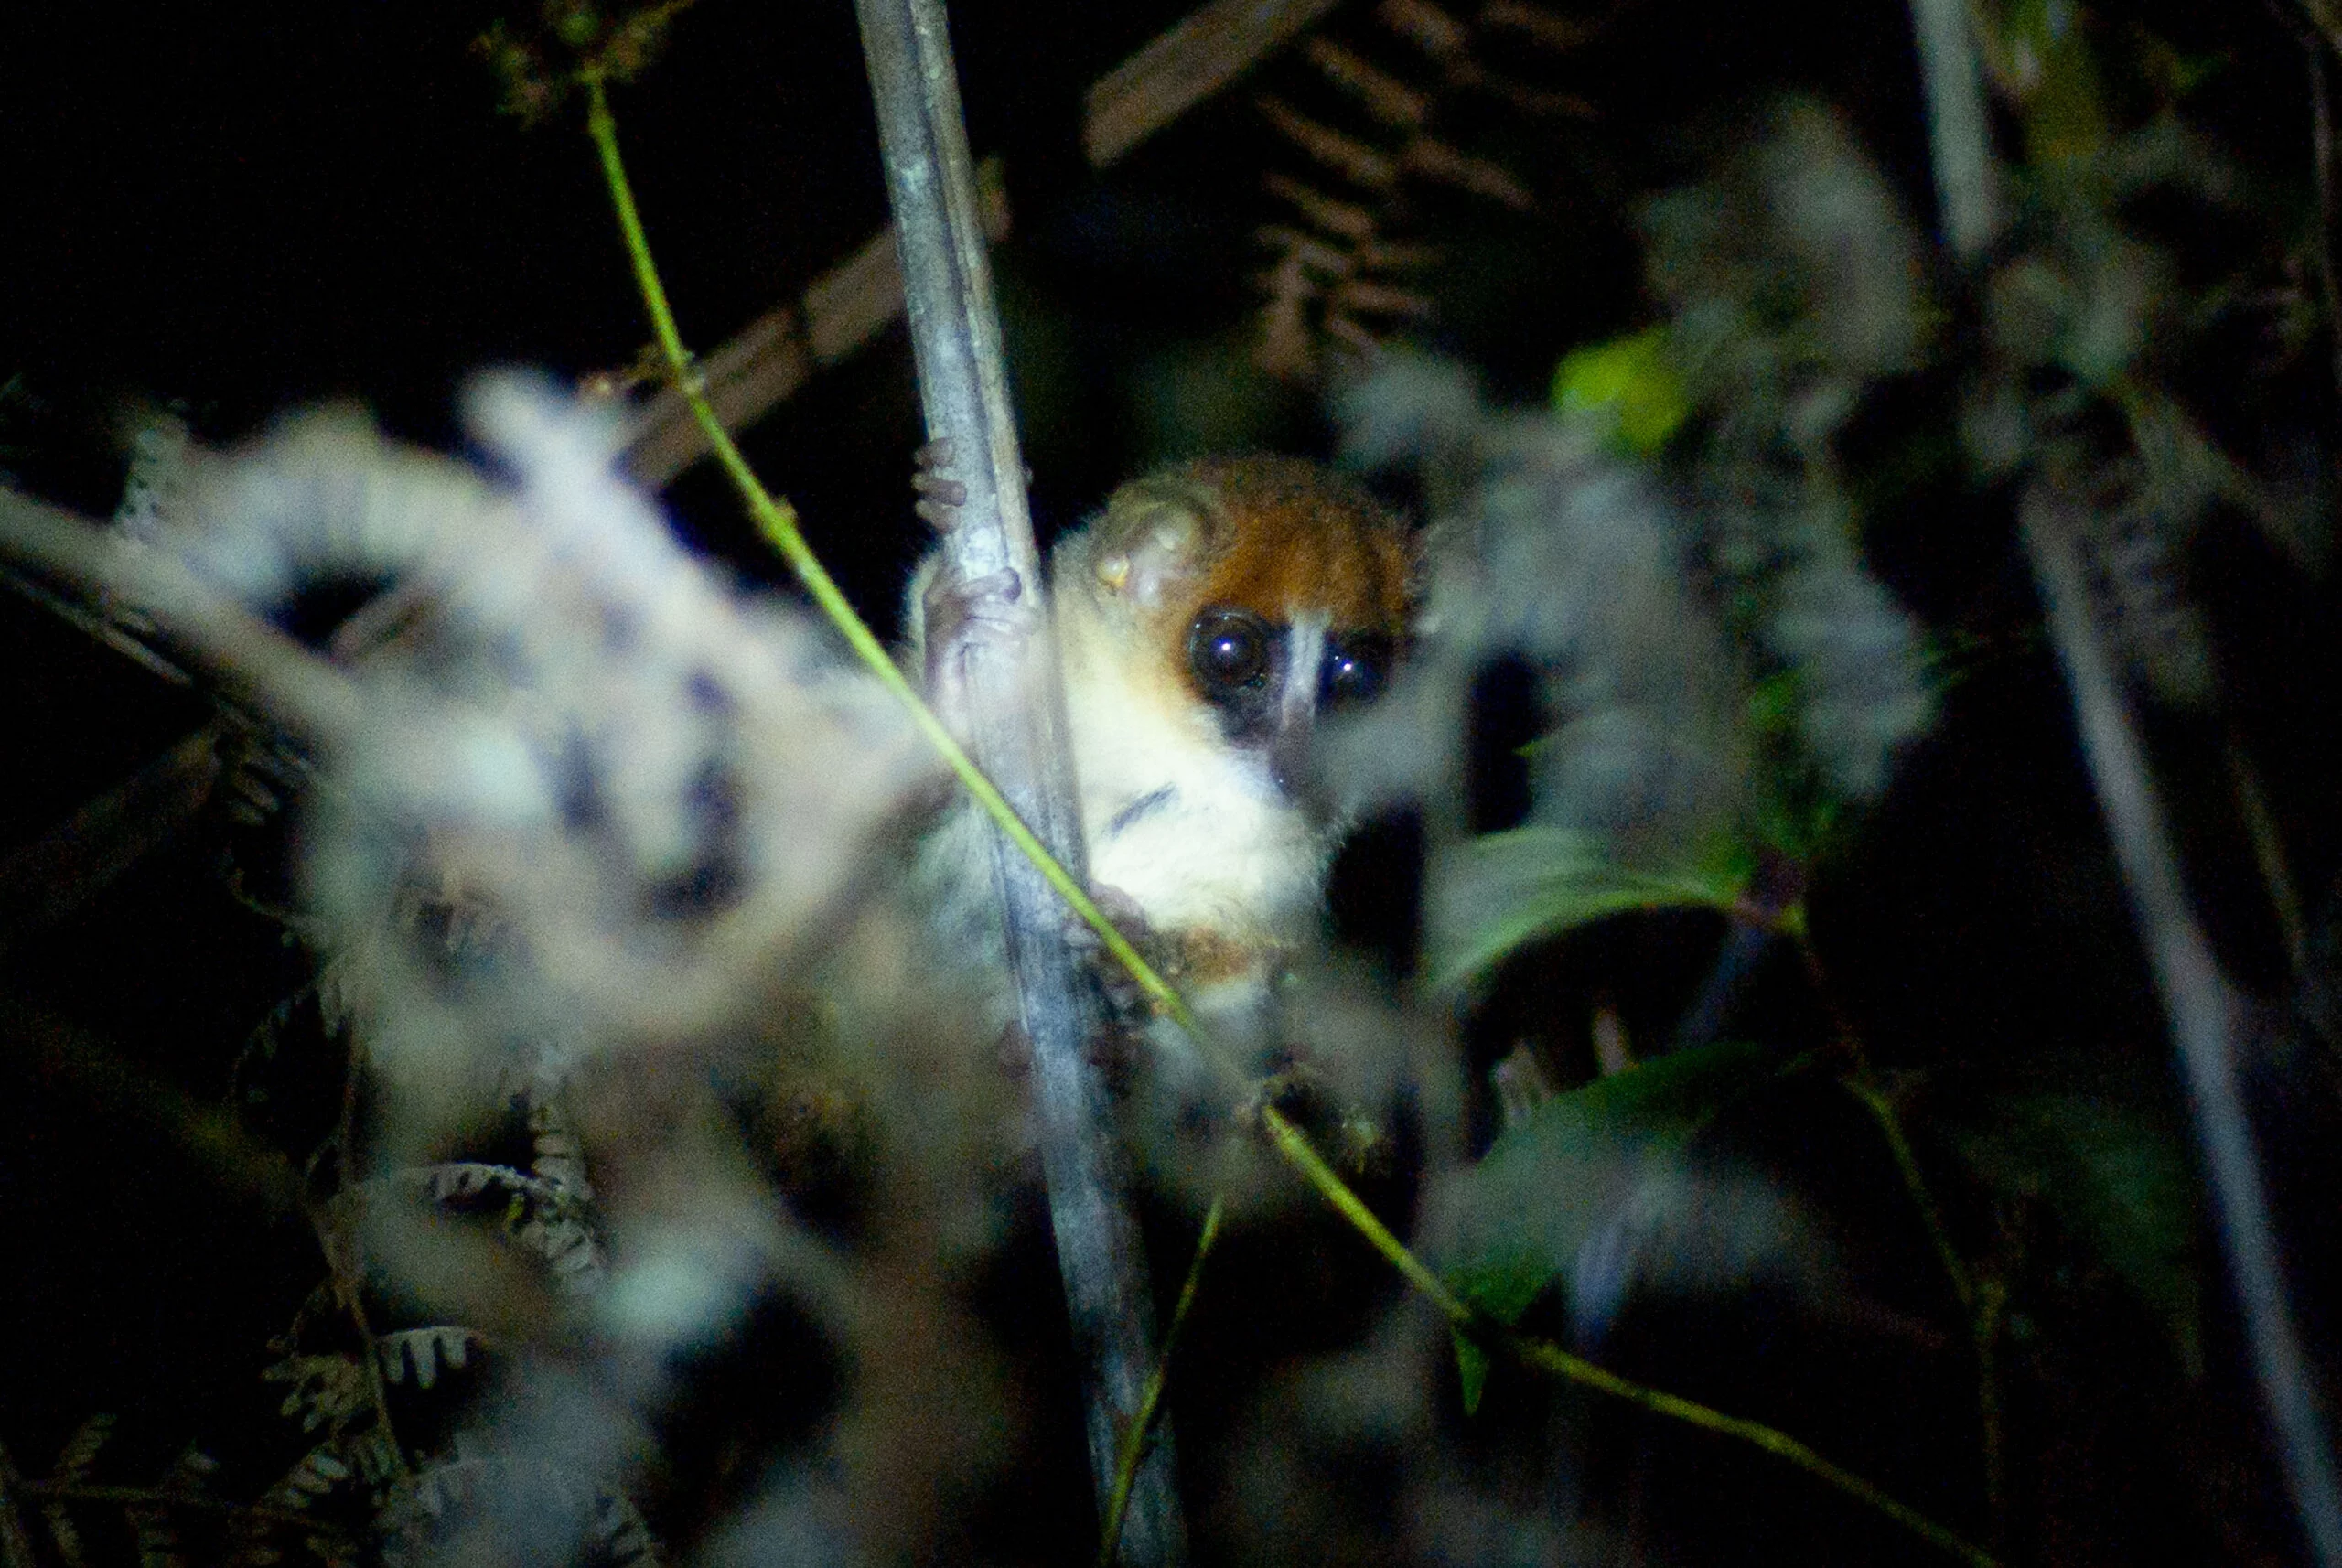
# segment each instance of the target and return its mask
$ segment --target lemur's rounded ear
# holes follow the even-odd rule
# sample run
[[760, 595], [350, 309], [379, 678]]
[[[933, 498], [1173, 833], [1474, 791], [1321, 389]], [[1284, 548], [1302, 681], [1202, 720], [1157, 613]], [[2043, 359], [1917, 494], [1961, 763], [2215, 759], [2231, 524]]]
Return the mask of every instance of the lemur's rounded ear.
[[1097, 542], [1091, 567], [1101, 587], [1144, 609], [1161, 608], [1175, 586], [1194, 577], [1207, 554], [1215, 529], [1215, 499], [1208, 489], [1177, 475], [1155, 475], [1123, 486], [1110, 499], [1104, 513], [1092, 527]]

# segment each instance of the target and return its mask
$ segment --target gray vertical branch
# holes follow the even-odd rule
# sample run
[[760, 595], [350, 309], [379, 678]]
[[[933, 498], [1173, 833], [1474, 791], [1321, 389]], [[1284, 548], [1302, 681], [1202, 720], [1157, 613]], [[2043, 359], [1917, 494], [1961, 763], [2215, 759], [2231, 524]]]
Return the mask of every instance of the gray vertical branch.
[[1979, 51], [1974, 42], [1970, 0], [1910, 0], [1910, 11], [1927, 100], [1931, 161], [1944, 233], [1955, 254], [1966, 264], [1980, 260], [1998, 228], [1997, 175], [1991, 150], [1988, 112]]
[[[2315, 1560], [2326, 1568], [2342, 1568], [2342, 1492], [2304, 1347], [2289, 1304], [2255, 1143], [2238, 1079], [2239, 1002], [2188, 903], [2175, 853], [2114, 664], [2094, 621], [2081, 542], [2082, 510], [2045, 477], [2036, 476], [2021, 500], [2021, 532], [2071, 698], [2081, 747], [2186, 1082], [2228, 1273], [2240, 1306], [2253, 1366], [2294, 1506]], [[1946, 236], [1963, 266], [1978, 268], [2000, 224], [1988, 117], [1972, 12], [1961, 0], [1909, 0]]]
[[[1037, 603], [1042, 591], [954, 69], [941, 0], [856, 0], [901, 258], [909, 318], [929, 437], [951, 444], [951, 473], [967, 490], [959, 522], [945, 542], [949, 570], [966, 579], [1013, 567]], [[1067, 940], [1062, 905], [1052, 889], [1005, 838], [996, 836], [994, 858], [1022, 1024], [1031, 1043], [1039, 1135], [1058, 1261], [1085, 1383], [1087, 1434], [1101, 1515], [1114, 1479], [1121, 1435], [1140, 1407], [1155, 1363], [1152, 1300], [1107, 1093], [1087, 1049], [1101, 1017], [1098, 989]], [[1066, 745], [1063, 696], [1051, 639], [1045, 635], [970, 664], [972, 753], [1027, 824], [1078, 878], [1086, 872]], [[1184, 1563], [1186, 1546], [1168, 1428], [1160, 1432], [1134, 1479], [1121, 1541], [1121, 1560], [1145, 1568]]]
[[2251, 1353], [2293, 1499], [2316, 1562], [2329, 1568], [2342, 1563], [2342, 1501], [2304, 1349], [2289, 1305], [2252, 1132], [2238, 1082], [2236, 1054], [2241, 1008], [2188, 904], [2163, 812], [2112, 663], [2092, 622], [2076, 507], [2037, 479], [2023, 498], [2021, 524], [2075, 710], [2083, 751], [2186, 1079], [2228, 1270], [2241, 1308]]

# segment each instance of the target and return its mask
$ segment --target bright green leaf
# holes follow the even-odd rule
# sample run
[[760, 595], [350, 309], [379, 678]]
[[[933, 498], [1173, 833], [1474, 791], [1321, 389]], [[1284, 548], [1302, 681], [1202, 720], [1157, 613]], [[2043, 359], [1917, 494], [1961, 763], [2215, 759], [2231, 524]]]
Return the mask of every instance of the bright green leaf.
[[1573, 350], [1562, 360], [1553, 382], [1552, 402], [1558, 411], [1606, 411], [1614, 418], [1617, 438], [1628, 449], [1644, 456], [1659, 450], [1683, 422], [1689, 412], [1688, 396], [1669, 356], [1667, 328], [1663, 326]]
[[1460, 1332], [1453, 1332], [1452, 1336], [1457, 1365], [1463, 1406], [1466, 1415], [1476, 1414], [1484, 1392], [1490, 1364], [1487, 1353]]

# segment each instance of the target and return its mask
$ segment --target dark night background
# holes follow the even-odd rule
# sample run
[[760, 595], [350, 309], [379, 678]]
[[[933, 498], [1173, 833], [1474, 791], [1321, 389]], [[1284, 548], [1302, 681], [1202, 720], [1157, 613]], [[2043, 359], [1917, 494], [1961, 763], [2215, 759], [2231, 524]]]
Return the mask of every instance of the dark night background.
[[[648, 337], [588, 146], [572, 113], [532, 129], [496, 113], [496, 83], [469, 47], [498, 7], [414, 3], [0, 7], [0, 465], [31, 493], [102, 517], [119, 495], [124, 412], [176, 402], [204, 440], [232, 443], [293, 406], [352, 399], [407, 440], [457, 447], [454, 394], [476, 368], [519, 362], [575, 378], [630, 363]], [[219, 1101], [238, 1044], [302, 975], [302, 957], [222, 884], [232, 831], [205, 816], [83, 909], [0, 946], [0, 987], [118, 1051], [147, 1087], [120, 1087], [0, 1056], [0, 1440], [38, 1459], [90, 1410], [122, 1411], [125, 1445], [279, 1454], [265, 1348], [317, 1278], [306, 1223], [218, 1189], [162, 1128], [156, 1091]], [[1813, 893], [1816, 938], [1881, 1059], [1914, 1069], [2084, 1055], [2177, 1104], [2163, 1073], [2165, 1047], [2002, 502], [1910, 493], [1868, 542], [1874, 565], [1933, 628], [1982, 649], [1842, 869]], [[1275, 60], [1099, 175], [1079, 155], [1080, 90], [1181, 15], [1181, 5], [960, 0], [952, 9], [974, 145], [1007, 155], [1014, 233], [995, 254], [1040, 527], [1063, 528], [1149, 463], [1225, 441], [1324, 452], [1330, 439], [1309, 398], [1227, 371], [1255, 308], [1256, 226], [1277, 219], [1259, 173], [1297, 161], [1261, 124], [1252, 89], [1301, 91], [1291, 60]], [[1639, 199], [1695, 176], [1759, 102], [1795, 89], [1840, 106], [1917, 213], [1931, 209], [1917, 73], [1900, 5], [1641, 0], [1549, 76], [1599, 113], [1556, 133], [1536, 213], [1492, 223], [1455, 279], [1429, 339], [1481, 366], [1506, 396], [1540, 398], [1562, 352], [1648, 321], [1634, 224]], [[851, 6], [700, 0], [649, 76], [617, 94], [620, 134], [685, 338], [705, 351], [853, 252], [886, 217]], [[2337, 658], [2332, 590], [2251, 541], [2212, 540], [2191, 577], [2221, 639], [2223, 719], [2261, 762], [2273, 816], [2313, 917], [2340, 861], [2328, 750]], [[850, 362], [824, 371], [748, 434], [747, 453], [882, 632], [922, 540], [906, 485], [918, 424], [908, 349], [899, 324]], [[18, 596], [0, 597], [0, 854], [39, 834], [203, 723], [209, 711]], [[2112, 6], [2221, 66], [2191, 113], [2261, 183], [2276, 229], [2307, 210], [2308, 105], [2294, 38], [2261, 7]], [[2173, 718], [2154, 734], [2201, 903], [2232, 971], [2282, 1010], [2288, 966], [2218, 769], [2218, 724]], [[1664, 1008], [1697, 978], [1716, 932], [1695, 920], [1608, 937], [1554, 960], [1555, 984], [1620, 975], [1622, 1008]], [[703, 465], [667, 492], [680, 529], [745, 577], [781, 585], [720, 478]], [[2202, 1419], [2241, 1431], [2240, 1350], [2214, 1302], [2208, 1414], [2126, 1405], [2119, 1386], [2070, 1393], [2109, 1426]], [[2107, 1459], [2103, 1509], [2143, 1511], [2091, 1561], [2209, 1560], [2202, 1536], [2158, 1536], [2152, 1467]], [[2285, 419], [2328, 418], [2318, 351], [2295, 379], [2260, 389]], [[1888, 417], [1911, 426], [1950, 417], [1948, 388], [1915, 382]], [[1354, 929], [1387, 929], [1368, 872]], [[2315, 1152], [2320, 1123], [2308, 1112], [2277, 1144]], [[2248, 1485], [2240, 1510], [2266, 1515], [2269, 1494]], [[1812, 1026], [1791, 999], [1781, 1027]]]

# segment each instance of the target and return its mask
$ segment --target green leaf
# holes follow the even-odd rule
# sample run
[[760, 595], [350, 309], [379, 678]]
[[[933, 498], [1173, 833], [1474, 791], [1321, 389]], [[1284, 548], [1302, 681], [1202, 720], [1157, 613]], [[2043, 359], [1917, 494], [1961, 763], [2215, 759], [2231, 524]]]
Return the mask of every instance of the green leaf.
[[[1586, 1240], [1615, 1212], [1652, 1164], [1671, 1157], [1723, 1108], [1780, 1070], [1778, 1054], [1761, 1046], [1729, 1042], [1663, 1056], [1549, 1101], [1499, 1138], [1477, 1165], [1459, 1177], [1452, 1192], [1451, 1225], [1440, 1250], [1443, 1276], [1460, 1297], [1494, 1321], [1510, 1325], [1550, 1289], [1565, 1284]], [[1458, 1352], [1468, 1401], [1477, 1399], [1474, 1371]]]
[[1530, 827], [1478, 836], [1444, 854], [1434, 872], [1426, 922], [1429, 967], [1437, 985], [1449, 989], [1469, 982], [1522, 944], [1620, 913], [1671, 907], [1734, 908], [1742, 877], [1724, 870], [1692, 867], [1656, 872], [1633, 869], [1616, 863], [1595, 837], [1561, 829]]
[[2179, 1136], [2159, 1118], [2135, 1106], [2092, 1094], [2068, 1091], [2030, 1094], [2000, 1102], [1989, 1126], [1957, 1137], [1963, 1153], [1989, 1185], [2043, 1200], [2071, 1240], [2109, 1269], [2154, 1316], [2183, 1367], [2192, 1377], [2201, 1372], [2199, 1227], [2192, 1162]]
[[1611, 415], [1617, 442], [1631, 452], [1646, 456], [1660, 449], [1684, 421], [1690, 409], [1688, 397], [1668, 353], [1668, 328], [1662, 325], [1631, 335], [1572, 350], [1563, 360], [1555, 375], [1552, 400], [1556, 411], [1598, 411]]
[[1484, 1392], [1490, 1364], [1487, 1353], [1459, 1331], [1453, 1331], [1452, 1336], [1458, 1370], [1463, 1407], [1466, 1416], [1476, 1414]]
[[2036, 164], [2084, 157], [2103, 148], [2109, 134], [2104, 87], [2083, 28], [2081, 9], [2070, 0], [2014, 0], [2002, 8], [1997, 26], [1984, 42], [2003, 88], [2017, 100], [2024, 116], [2028, 154]]

